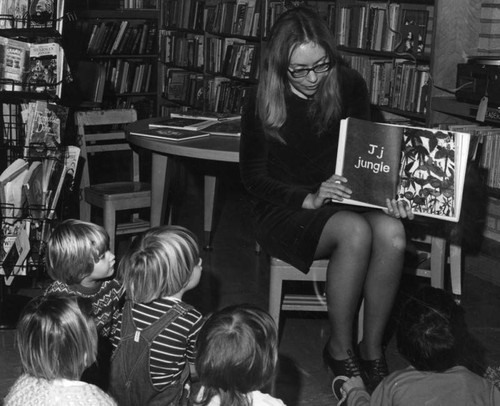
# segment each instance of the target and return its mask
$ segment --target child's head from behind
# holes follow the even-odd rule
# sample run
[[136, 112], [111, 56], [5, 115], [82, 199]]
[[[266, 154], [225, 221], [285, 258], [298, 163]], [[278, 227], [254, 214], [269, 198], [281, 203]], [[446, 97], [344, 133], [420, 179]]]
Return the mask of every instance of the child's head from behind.
[[401, 316], [397, 333], [398, 350], [417, 370], [426, 371], [441, 372], [457, 365], [459, 352], [466, 329], [462, 309], [457, 305], [449, 294], [441, 289], [427, 287], [418, 291], [416, 295], [408, 299], [401, 310]]
[[17, 337], [20, 356], [24, 372], [35, 377], [49, 380], [60, 379], [78, 380], [86, 367], [95, 361], [97, 352], [97, 331], [94, 321], [75, 296], [51, 295], [37, 297], [31, 300], [24, 309], [17, 327]]
[[118, 273], [129, 298], [138, 303], [147, 303], [162, 297], [174, 295], [184, 290], [185, 291], [195, 287], [198, 283], [201, 269], [199, 247], [195, 235], [186, 228], [179, 226], [162, 226], [152, 228], [137, 237], [120, 261]]
[[215, 395], [220, 395], [222, 404], [246, 404], [245, 394], [263, 388], [270, 383], [273, 378], [277, 361], [277, 331], [275, 323], [268, 313], [256, 307], [248, 305], [241, 305], [226, 308], [212, 315], [202, 327], [197, 340], [197, 350], [196, 367], [201, 383], [205, 387], [204, 398], [200, 402], [205, 403]]
[[95, 224], [73, 219], [69, 219], [60, 223], [53, 231], [47, 243], [45, 259], [48, 272], [52, 279], [66, 283], [70, 285], [75, 284], [79, 284], [84, 278], [89, 276], [94, 270], [95, 265], [99, 262], [109, 249], [109, 237], [104, 228]]

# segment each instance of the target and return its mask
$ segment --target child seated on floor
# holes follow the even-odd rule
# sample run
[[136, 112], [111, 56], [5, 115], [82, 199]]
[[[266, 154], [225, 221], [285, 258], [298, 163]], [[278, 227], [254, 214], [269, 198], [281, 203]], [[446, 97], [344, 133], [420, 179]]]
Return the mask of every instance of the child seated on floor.
[[411, 364], [407, 368], [390, 374], [377, 387], [371, 396], [366, 391], [361, 379], [357, 378], [345, 379], [343, 385], [339, 384], [341, 380], [337, 377], [332, 386], [334, 391], [339, 391], [339, 405], [358, 406], [368, 405], [387, 406], [420, 406], [424, 405], [457, 406], [487, 406], [500, 405], [500, 391], [490, 382], [461, 365], [459, 360], [460, 352], [463, 346], [466, 330], [462, 309], [457, 305], [449, 294], [442, 290], [434, 288], [424, 288], [406, 302], [402, 309], [397, 334], [398, 351]]
[[99, 337], [99, 347], [96, 365], [91, 366], [83, 375], [82, 380], [95, 384], [106, 390], [108, 382], [109, 359], [111, 355], [111, 346], [110, 341], [111, 331], [118, 315], [120, 309], [122, 292], [120, 283], [113, 278], [115, 261], [115, 256], [109, 249], [109, 236], [103, 227], [95, 224], [74, 219], [69, 219], [60, 223], [53, 231], [47, 243], [45, 258], [48, 274], [55, 281], [46, 289], [46, 294], [60, 294], [75, 295], [81, 298], [86, 302], [95, 321]]
[[261, 309], [246, 305], [240, 305], [226, 308], [212, 315], [207, 321], [200, 332], [197, 343], [196, 369], [202, 386], [194, 401], [194, 405], [209, 406], [285, 406], [282, 401], [260, 391], [273, 382], [277, 360], [277, 330], [274, 322], [270, 315]]
[[95, 324], [91, 316], [87, 314], [81, 306], [80, 299], [74, 296], [42, 295], [31, 300], [22, 312], [17, 328], [17, 341], [23, 373], [13, 386], [5, 399], [4, 406], [27, 406], [31, 405], [48, 406], [75, 406], [79, 405], [100, 406], [116, 406], [114, 400], [96, 386], [80, 381], [80, 377], [85, 368], [96, 360], [98, 338]]
[[111, 361], [110, 392], [121, 406], [174, 405], [179, 403], [190, 372], [190, 366], [194, 364], [196, 339], [202, 324], [202, 315], [195, 309], [182, 301], [184, 293], [196, 287], [199, 282], [202, 268], [198, 245], [195, 236], [188, 230], [179, 226], [162, 226], [150, 229], [136, 238], [120, 262], [118, 272], [126, 293], [126, 302], [122, 313], [119, 317], [113, 344], [115, 348]]

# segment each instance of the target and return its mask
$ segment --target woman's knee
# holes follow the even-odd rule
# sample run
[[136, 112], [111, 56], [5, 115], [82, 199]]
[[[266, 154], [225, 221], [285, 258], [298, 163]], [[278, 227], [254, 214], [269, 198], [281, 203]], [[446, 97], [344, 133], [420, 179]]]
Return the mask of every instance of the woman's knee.
[[359, 213], [345, 211], [340, 211], [333, 216], [328, 223], [332, 231], [336, 233], [340, 243], [348, 244], [357, 247], [361, 247], [364, 245], [370, 245], [372, 238], [372, 229], [368, 221]]
[[393, 218], [384, 214], [376, 221], [372, 223], [374, 243], [382, 243], [387, 247], [399, 251], [404, 251], [406, 247], [406, 235], [403, 223], [398, 219]]

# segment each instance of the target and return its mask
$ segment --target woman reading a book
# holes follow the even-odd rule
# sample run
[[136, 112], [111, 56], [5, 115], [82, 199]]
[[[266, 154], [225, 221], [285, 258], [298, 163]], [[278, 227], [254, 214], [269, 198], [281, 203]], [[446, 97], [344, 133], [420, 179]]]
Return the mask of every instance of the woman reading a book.
[[[240, 163], [242, 180], [250, 195], [257, 239], [268, 253], [285, 261], [306, 273], [314, 259], [329, 259], [326, 289], [331, 336], [324, 349], [323, 357], [335, 375], [363, 376], [369, 388], [373, 388], [388, 372], [382, 347], [383, 335], [399, 285], [405, 248], [405, 232], [401, 218], [413, 218], [413, 214], [400, 202], [388, 199], [384, 211], [337, 203], [351, 194], [347, 178], [334, 174], [340, 119], [350, 116], [365, 119], [370, 119], [370, 108], [366, 84], [359, 74], [345, 65], [336, 51], [333, 37], [322, 18], [310, 9], [299, 7], [285, 12], [276, 22], [271, 32], [256, 94], [248, 98], [242, 120]], [[353, 325], [361, 298], [365, 302], [364, 337], [357, 347], [353, 344]]]

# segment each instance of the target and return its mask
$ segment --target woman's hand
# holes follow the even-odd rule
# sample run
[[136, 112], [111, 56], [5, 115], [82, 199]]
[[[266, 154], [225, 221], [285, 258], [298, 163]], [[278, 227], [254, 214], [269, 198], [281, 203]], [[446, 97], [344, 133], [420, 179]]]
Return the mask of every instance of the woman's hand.
[[394, 199], [386, 199], [387, 208], [382, 210], [387, 214], [392, 217], [397, 218], [407, 218], [411, 220], [415, 217], [411, 209], [412, 208], [407, 208], [406, 202], [402, 201], [398, 201]]
[[349, 198], [351, 196], [352, 190], [343, 184], [347, 183], [347, 179], [339, 175], [333, 175], [332, 177], [322, 183], [316, 193], [308, 195], [304, 201], [303, 206], [304, 208], [315, 209], [320, 207], [327, 201], [341, 201], [345, 198]]

